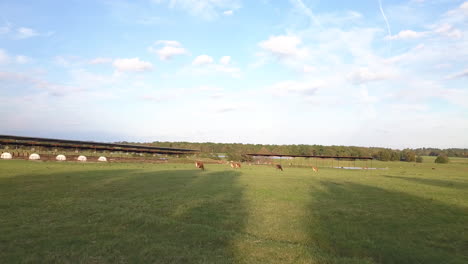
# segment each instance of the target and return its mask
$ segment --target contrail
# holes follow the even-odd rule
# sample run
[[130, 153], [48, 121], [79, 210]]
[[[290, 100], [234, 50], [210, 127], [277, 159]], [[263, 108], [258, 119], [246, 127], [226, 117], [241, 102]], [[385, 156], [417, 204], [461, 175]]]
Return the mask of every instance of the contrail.
[[292, 0], [292, 2], [296, 4], [296, 8], [297, 7], [303, 11], [317, 26], [321, 28], [321, 24], [320, 23], [315, 16], [310, 8], [309, 8], [304, 4], [302, 0]]
[[390, 39], [392, 35], [391, 33], [391, 30], [390, 25], [383, 9], [382, 5], [382, 1], [380, 0], [378, 0], [381, 13], [386, 23], [388, 31], [388, 35]]

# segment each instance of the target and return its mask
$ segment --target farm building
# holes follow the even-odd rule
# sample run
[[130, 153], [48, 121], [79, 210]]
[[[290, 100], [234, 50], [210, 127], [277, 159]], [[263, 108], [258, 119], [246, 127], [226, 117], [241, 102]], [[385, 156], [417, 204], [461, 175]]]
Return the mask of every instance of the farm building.
[[12, 155], [10, 153], [6, 152], [5, 152], [1, 154], [1, 159], [12, 159]]
[[86, 156], [80, 155], [77, 159], [77, 160], [82, 162], [86, 162], [87, 160]]
[[61, 161], [65, 161], [66, 160], [66, 156], [64, 155], [57, 155], [56, 158], [56, 160]]
[[98, 161], [103, 162], [107, 162], [107, 158], [103, 156], [102, 156], [98, 158]]
[[36, 153], [34, 153], [29, 156], [29, 160], [39, 160], [40, 159], [40, 155]]

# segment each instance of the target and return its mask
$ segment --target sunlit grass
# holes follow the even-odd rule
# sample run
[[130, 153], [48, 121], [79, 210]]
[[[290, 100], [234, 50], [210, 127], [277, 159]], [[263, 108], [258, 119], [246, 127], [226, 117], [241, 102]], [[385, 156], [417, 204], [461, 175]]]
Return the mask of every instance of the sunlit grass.
[[267, 166], [244, 165], [239, 171], [224, 165], [207, 165], [207, 171], [196, 170], [193, 164], [118, 164], [0, 161], [0, 263], [239, 263], [468, 263], [468, 163], [435, 164], [431, 163], [373, 162], [373, 167], [388, 168], [383, 170], [344, 170], [321, 167], [317, 174], [306, 168], [290, 168], [284, 160], [284, 173]]

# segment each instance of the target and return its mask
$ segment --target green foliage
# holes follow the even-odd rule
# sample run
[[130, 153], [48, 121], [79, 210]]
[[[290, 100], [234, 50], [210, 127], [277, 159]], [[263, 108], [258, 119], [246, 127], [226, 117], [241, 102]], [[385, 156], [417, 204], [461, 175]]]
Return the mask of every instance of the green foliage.
[[395, 151], [392, 151], [390, 160], [393, 161], [399, 161], [401, 159], [400, 155], [401, 154]]
[[253, 160], [254, 159], [250, 156], [244, 154], [236, 153], [226, 153], [226, 159], [229, 161], [245, 162], [249, 162]]
[[402, 159], [401, 159], [402, 161], [411, 162], [415, 162], [416, 160], [416, 153], [414, 151], [407, 149], [402, 152]]
[[418, 163], [423, 163], [423, 157], [421, 156], [417, 156], [416, 161]]
[[439, 155], [435, 160], [435, 163], [440, 163], [444, 164], [449, 163], [449, 158], [447, 156], [443, 155]]
[[379, 160], [383, 161], [387, 161], [391, 160], [391, 158], [392, 154], [390, 150], [381, 150], [383, 151], [379, 151], [378, 158]]

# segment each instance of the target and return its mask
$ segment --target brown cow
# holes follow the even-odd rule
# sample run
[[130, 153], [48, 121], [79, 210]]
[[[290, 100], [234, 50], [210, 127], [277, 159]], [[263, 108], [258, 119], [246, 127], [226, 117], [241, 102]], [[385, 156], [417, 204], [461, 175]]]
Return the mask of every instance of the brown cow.
[[236, 162], [231, 162], [230, 165], [232, 168], [241, 168], [241, 163], [236, 163], [238, 162], [234, 163]]
[[318, 168], [316, 167], [312, 167], [313, 172], [318, 172]]
[[197, 162], [199, 161], [195, 162], [195, 166], [198, 168], [202, 169], [203, 171], [205, 169], [204, 166], [203, 162]]
[[278, 169], [282, 171], [283, 171], [283, 169], [281, 165], [277, 164], [275, 165], [276, 169]]

